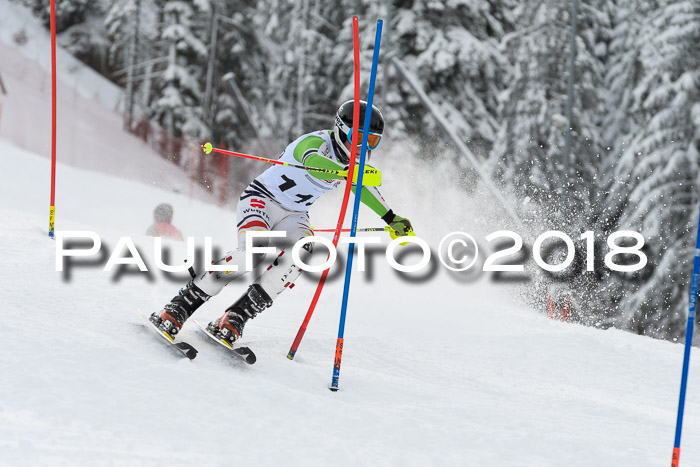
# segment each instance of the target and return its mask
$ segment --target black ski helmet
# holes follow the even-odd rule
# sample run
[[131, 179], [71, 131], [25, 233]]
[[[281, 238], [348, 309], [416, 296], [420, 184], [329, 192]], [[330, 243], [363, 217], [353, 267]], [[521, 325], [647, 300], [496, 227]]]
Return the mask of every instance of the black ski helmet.
[[[344, 143], [351, 140], [352, 136], [351, 131], [353, 123], [354, 100], [348, 100], [341, 105], [336, 113], [335, 122], [333, 130], [335, 141], [343, 154], [338, 154], [339, 158], [345, 164], [349, 163], [349, 159], [351, 154]], [[371, 134], [382, 136], [384, 128], [384, 119], [381, 113], [377, 107], [372, 106], [372, 111], [369, 130]], [[361, 100], [359, 104], [360, 108], [359, 124], [361, 129], [364, 127], [367, 105], [366, 101]]]

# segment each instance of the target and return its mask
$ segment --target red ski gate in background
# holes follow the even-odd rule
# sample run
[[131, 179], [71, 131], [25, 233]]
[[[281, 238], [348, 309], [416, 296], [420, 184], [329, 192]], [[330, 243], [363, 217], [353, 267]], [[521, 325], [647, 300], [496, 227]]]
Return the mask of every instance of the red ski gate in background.
[[[201, 150], [201, 142], [186, 136], [178, 137], [170, 135], [165, 129], [145, 119], [139, 119], [134, 126], [132, 132], [146, 143], [162, 157], [174, 163], [189, 173], [190, 179], [189, 196], [192, 198], [194, 183], [196, 183], [217, 196], [220, 205], [225, 205], [228, 196], [229, 186], [229, 158], [221, 154], [212, 154], [204, 156]], [[227, 149], [225, 142], [220, 142], [219, 147], [223, 149]]]
[[563, 322], [568, 322], [569, 320], [571, 308], [571, 297], [568, 293], [564, 298], [564, 302], [561, 306], [560, 313], [557, 309], [558, 307], [552, 295], [548, 295], [547, 310], [547, 314], [549, 319], [555, 320], [559, 320]]

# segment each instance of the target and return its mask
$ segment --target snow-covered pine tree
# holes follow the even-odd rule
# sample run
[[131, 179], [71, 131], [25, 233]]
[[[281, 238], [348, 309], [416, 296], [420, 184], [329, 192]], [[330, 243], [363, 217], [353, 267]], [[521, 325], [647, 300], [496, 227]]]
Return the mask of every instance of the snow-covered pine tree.
[[[56, 33], [59, 34], [75, 24], [79, 24], [85, 20], [90, 8], [99, 8], [99, 5], [95, 5], [89, 0], [55, 0]], [[50, 2], [41, 0], [32, 0], [32, 7], [35, 14], [37, 14], [47, 28], [50, 27]]]
[[136, 66], [140, 59], [139, 46], [141, 7], [143, 0], [123, 0], [113, 4], [104, 21], [107, 32], [107, 37], [111, 44], [109, 50], [109, 61], [111, 65], [118, 64], [126, 68], [126, 72], [121, 74], [126, 77], [124, 115], [124, 128], [131, 131], [134, 113], [136, 80], [135, 81]]
[[607, 232], [623, 229], [636, 230], [644, 234], [649, 265], [632, 281], [628, 275], [612, 275], [606, 280], [601, 309], [614, 309], [618, 325], [641, 334], [674, 339], [683, 336], [689, 274], [697, 215], [700, 148], [700, 19], [700, 5], [693, 1], [674, 1], [640, 2], [620, 0], [617, 5], [610, 61], [612, 65], [607, 76], [613, 99], [605, 126], [610, 130], [606, 137], [615, 147], [615, 156], [605, 169], [611, 176], [605, 202], [606, 212], [599, 220], [600, 230]]
[[[494, 172], [514, 190], [520, 200], [531, 200], [529, 211], [522, 212], [526, 219], [541, 227], [556, 227], [560, 230], [576, 232], [590, 214], [595, 194], [596, 161], [601, 147], [599, 124], [605, 96], [603, 85], [605, 44], [609, 27], [607, 16], [601, 9], [601, 1], [582, 1], [579, 9], [576, 45], [575, 78], [571, 162], [567, 187], [563, 181], [563, 159], [568, 123], [566, 116], [567, 85], [571, 27], [571, 10], [569, 2], [545, 1], [524, 1], [515, 8], [515, 30], [502, 38], [501, 47], [510, 64], [505, 91], [499, 95], [500, 110], [499, 115], [500, 124], [490, 159]], [[559, 217], [559, 200], [564, 189], [567, 193], [569, 206], [565, 215]]]
[[128, 116], [143, 118], [149, 115], [151, 81], [156, 68], [160, 67], [158, 73], [163, 71], [167, 52], [160, 50], [157, 40], [158, 35], [157, 22], [158, 6], [151, 0], [121, 0], [113, 3], [102, 22], [104, 26], [109, 51], [107, 73], [107, 77], [125, 87], [125, 123], [129, 122]]
[[128, 62], [128, 43], [132, 28], [131, 26], [134, 13], [136, 11], [135, 4], [136, 0], [122, 0], [112, 4], [104, 20], [104, 24], [106, 32], [106, 38], [109, 42], [109, 65], [118, 69], [125, 67]]
[[270, 124], [280, 142], [287, 142], [296, 137], [301, 125], [304, 131], [321, 128], [329, 128], [332, 123], [332, 116], [340, 103], [342, 89], [352, 81], [352, 39], [351, 18], [356, 9], [347, 1], [331, 3], [318, 0], [306, 0], [302, 2], [289, 2], [278, 0], [258, 2], [255, 14], [262, 34], [266, 39], [263, 45], [267, 51], [268, 62], [264, 93], [262, 119]]
[[277, 49], [261, 32], [263, 16], [256, 13], [257, 9], [244, 1], [218, 2], [217, 10], [223, 19], [219, 19], [215, 66], [212, 87], [212, 102], [210, 112], [213, 117], [212, 134], [213, 141], [225, 141], [229, 147], [240, 148], [257, 140], [268, 138], [272, 133], [271, 125], [262, 117], [265, 106], [265, 88], [260, 84], [266, 82], [270, 62]]
[[[208, 112], [211, 142], [248, 153], [275, 158], [279, 154], [280, 144], [270, 142], [271, 126], [262, 116], [265, 106], [264, 88], [260, 83], [266, 82], [269, 60], [269, 41], [261, 32], [261, 17], [256, 15], [256, 6], [244, 1], [213, 1], [212, 5], [217, 23], [210, 101]], [[264, 167], [261, 163], [239, 159], [219, 161], [235, 168], [229, 171], [229, 193], [239, 193]], [[211, 34], [206, 44], [209, 49], [212, 45]]]
[[155, 96], [151, 104], [152, 117], [173, 136], [178, 137], [187, 134], [195, 138], [201, 138], [208, 135], [209, 130], [203, 121], [201, 112], [202, 84], [206, 70], [207, 48], [205, 44], [208, 29], [207, 14], [210, 6], [208, 0], [171, 0], [158, 2], [161, 9], [162, 26], [159, 37], [167, 51], [168, 60], [165, 70], [153, 84]]
[[[55, 5], [57, 41], [58, 45], [89, 66], [101, 73], [106, 73], [107, 52], [101, 32], [95, 25], [99, 23], [104, 14], [105, 8], [104, 2], [98, 2], [87, 0], [56, 0]], [[39, 0], [9, 0], [28, 8], [39, 18], [48, 31], [50, 28], [50, 2]]]
[[[419, 81], [425, 91], [438, 107], [443, 115], [474, 153], [484, 155], [489, 151], [495, 140], [498, 127], [497, 114], [497, 96], [502, 91], [507, 62], [498, 48], [498, 40], [510, 29], [509, 2], [484, 1], [478, 2], [438, 2], [426, 0], [408, 2], [394, 2], [391, 12], [390, 39], [389, 47]], [[434, 119], [417, 98], [411, 88], [400, 82], [398, 94], [390, 93], [390, 104], [398, 107], [402, 129], [409, 135], [442, 134]], [[449, 147], [449, 141], [442, 137], [446, 145], [436, 147], [435, 138], [421, 142], [424, 156], [432, 157]], [[467, 170], [470, 166], [465, 159], [454, 153], [456, 166]]]

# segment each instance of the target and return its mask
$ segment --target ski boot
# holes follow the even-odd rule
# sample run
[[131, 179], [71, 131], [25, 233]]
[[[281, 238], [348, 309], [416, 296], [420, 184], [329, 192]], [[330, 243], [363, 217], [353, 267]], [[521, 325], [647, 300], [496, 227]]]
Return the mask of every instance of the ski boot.
[[191, 280], [169, 303], [165, 305], [163, 310], [160, 314], [154, 313], [149, 318], [157, 327], [169, 335], [174, 338], [182, 327], [184, 323], [203, 303], [207, 301], [210, 297], [196, 286]]
[[272, 300], [269, 296], [259, 284], [252, 284], [246, 293], [239, 298], [234, 304], [227, 308], [222, 317], [215, 321], [210, 322], [207, 327], [208, 331], [213, 335], [220, 339], [226, 340], [231, 345], [242, 336], [243, 329], [248, 319], [254, 318], [256, 315], [272, 305]]

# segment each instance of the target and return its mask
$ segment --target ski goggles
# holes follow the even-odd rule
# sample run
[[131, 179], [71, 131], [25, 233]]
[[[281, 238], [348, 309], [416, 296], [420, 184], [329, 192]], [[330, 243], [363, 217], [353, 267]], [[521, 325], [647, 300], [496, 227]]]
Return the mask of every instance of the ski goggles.
[[[374, 150], [378, 146], [381, 140], [382, 135], [377, 133], [369, 132], [368, 139], [368, 150]], [[336, 117], [336, 121], [343, 130], [346, 131], [348, 141], [351, 142], [352, 134], [353, 130], [352, 127], [348, 127], [343, 121]], [[361, 145], [363, 134], [363, 130], [360, 128], [358, 131], [358, 138], [359, 142], [358, 147], [362, 146]]]
[[[371, 132], [369, 132], [368, 137], [368, 150], [374, 150], [378, 146], [381, 140], [382, 135]], [[358, 133], [358, 138], [359, 142], [358, 147], [360, 147], [362, 142], [363, 134], [363, 130], [359, 128]], [[348, 133], [348, 137], [351, 138], [353, 130], [351, 126]]]

